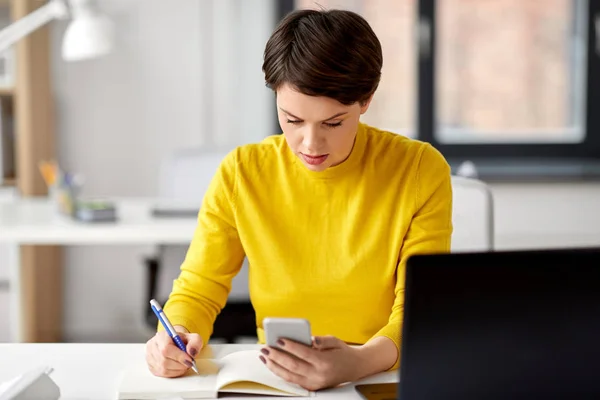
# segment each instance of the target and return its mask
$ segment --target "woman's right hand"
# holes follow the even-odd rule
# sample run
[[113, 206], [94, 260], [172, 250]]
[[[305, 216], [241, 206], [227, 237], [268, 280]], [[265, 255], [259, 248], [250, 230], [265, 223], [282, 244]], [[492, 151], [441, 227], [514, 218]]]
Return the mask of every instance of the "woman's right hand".
[[183, 352], [176, 346], [171, 338], [165, 330], [158, 331], [146, 344], [146, 358], [147, 364], [151, 372], [156, 376], [172, 378], [181, 376], [187, 372], [192, 366], [192, 359], [199, 353], [203, 346], [203, 342], [199, 335], [194, 333], [190, 333], [184, 328], [180, 326], [173, 327], [179, 334], [182, 340], [186, 345], [187, 353]]

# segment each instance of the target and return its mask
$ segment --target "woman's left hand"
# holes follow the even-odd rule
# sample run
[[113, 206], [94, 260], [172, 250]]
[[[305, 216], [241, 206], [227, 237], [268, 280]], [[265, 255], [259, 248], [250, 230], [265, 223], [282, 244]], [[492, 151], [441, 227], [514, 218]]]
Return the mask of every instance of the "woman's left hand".
[[334, 336], [318, 336], [313, 339], [313, 348], [287, 339], [281, 339], [278, 343], [284, 351], [268, 346], [262, 349], [261, 361], [276, 375], [289, 382], [297, 384], [308, 390], [314, 391], [335, 386], [339, 384], [355, 380], [361, 375], [360, 371], [361, 361], [358, 347], [352, 347]]

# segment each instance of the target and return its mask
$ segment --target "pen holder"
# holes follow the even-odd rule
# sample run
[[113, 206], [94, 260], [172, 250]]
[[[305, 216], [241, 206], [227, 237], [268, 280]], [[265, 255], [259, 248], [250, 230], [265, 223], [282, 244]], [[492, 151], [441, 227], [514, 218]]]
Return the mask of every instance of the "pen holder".
[[49, 185], [49, 196], [59, 213], [81, 222], [113, 222], [117, 220], [117, 214], [116, 205], [110, 201], [98, 199], [85, 199], [81, 197], [81, 190], [83, 186], [83, 179], [79, 176], [73, 176], [69, 174], [61, 174], [54, 184]]
[[80, 185], [76, 185], [63, 183], [59, 183], [49, 187], [50, 197], [55, 204], [58, 211], [62, 214], [70, 217], [74, 217], [77, 209], [77, 205], [79, 194], [81, 189]]

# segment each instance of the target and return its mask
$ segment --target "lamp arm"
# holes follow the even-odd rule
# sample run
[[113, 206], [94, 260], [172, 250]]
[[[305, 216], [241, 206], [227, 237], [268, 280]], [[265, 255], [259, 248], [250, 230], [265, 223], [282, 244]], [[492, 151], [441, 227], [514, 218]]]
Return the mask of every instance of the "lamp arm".
[[47, 23], [56, 18], [64, 18], [68, 16], [68, 9], [64, 0], [50, 0], [48, 3], [40, 7], [26, 16], [16, 21], [0, 31], [0, 52], [4, 51], [18, 41]]

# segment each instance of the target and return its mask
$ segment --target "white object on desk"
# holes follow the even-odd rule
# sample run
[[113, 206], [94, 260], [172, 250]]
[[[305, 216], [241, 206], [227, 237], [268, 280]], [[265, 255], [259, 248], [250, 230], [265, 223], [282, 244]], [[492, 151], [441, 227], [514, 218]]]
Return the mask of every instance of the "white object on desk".
[[21, 374], [10, 380], [0, 384], [0, 400], [58, 400], [60, 397], [60, 389], [50, 376], [52, 369], [48, 367], [39, 367]]
[[[143, 360], [145, 356], [145, 344], [35, 344], [0, 344], [0, 382], [8, 380], [18, 374], [31, 370], [32, 365], [50, 365], [55, 369], [51, 376], [61, 390], [62, 399], [86, 399], [90, 400], [101, 399], [116, 399], [120, 377], [125, 369], [138, 360]], [[385, 383], [398, 382], [398, 371], [390, 371], [370, 377], [361, 381], [336, 388], [317, 392], [316, 398], [334, 400], [340, 399], [357, 400], [362, 399], [354, 388], [357, 383]], [[260, 349], [259, 345], [212, 345], [202, 354], [207, 358], [221, 358], [236, 351]], [[256, 396], [239, 396], [227, 397], [233, 399], [256, 399]]]

